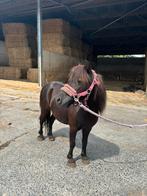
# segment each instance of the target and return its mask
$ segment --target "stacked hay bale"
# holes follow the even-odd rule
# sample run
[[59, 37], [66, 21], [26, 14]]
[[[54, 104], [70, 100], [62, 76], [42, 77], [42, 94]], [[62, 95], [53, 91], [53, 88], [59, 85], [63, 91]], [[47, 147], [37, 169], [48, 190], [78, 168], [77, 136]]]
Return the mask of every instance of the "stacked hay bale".
[[20, 79], [22, 74], [20, 69], [16, 67], [1, 66], [0, 67], [0, 78], [3, 79], [13, 79], [11, 80], [15, 79], [14, 80]]
[[80, 62], [80, 58], [82, 57], [81, 43], [83, 42], [81, 40], [82, 34], [81, 30], [71, 25], [67, 22], [61, 19], [48, 19], [43, 21], [43, 62], [44, 80], [47, 81], [58, 80], [65, 81], [69, 72], [70, 68], [74, 65]]
[[76, 56], [76, 57], [78, 56], [74, 54], [74, 50], [80, 50], [80, 45], [82, 34], [82, 32], [77, 28], [73, 26], [72, 26], [67, 22], [61, 19], [48, 19], [43, 21], [43, 49], [49, 52], [52, 52], [66, 55], [71, 56]]
[[27, 79], [32, 82], [38, 82], [38, 69], [36, 68], [29, 68], [27, 72]]
[[10, 67], [16, 68], [21, 70], [22, 76], [22, 77], [26, 77], [26, 73], [28, 69], [28, 68], [35, 67], [36, 65], [36, 48], [35, 31], [33, 27], [32, 26], [21, 23], [5, 23], [7, 24], [3, 24], [3, 31], [5, 39], [6, 46], [8, 54], [9, 59], [9, 63]]
[[[89, 49], [90, 47], [83, 42], [82, 39], [82, 31], [69, 23], [61, 19], [48, 19], [43, 21], [43, 40], [42, 38], [43, 44], [43, 72], [42, 74], [43, 80], [42, 82], [44, 83], [55, 80], [64, 81], [67, 79], [68, 74], [71, 67], [79, 63], [89, 63], [88, 61]], [[33, 81], [33, 82], [37, 81], [38, 75], [38, 70], [33, 68], [29, 68], [27, 75], [28, 80]]]

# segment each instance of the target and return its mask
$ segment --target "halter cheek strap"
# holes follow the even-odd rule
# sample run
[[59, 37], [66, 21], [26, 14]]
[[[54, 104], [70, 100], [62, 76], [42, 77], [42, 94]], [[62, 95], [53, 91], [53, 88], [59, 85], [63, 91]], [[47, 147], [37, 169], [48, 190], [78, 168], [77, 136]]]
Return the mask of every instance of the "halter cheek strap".
[[93, 89], [95, 85], [99, 85], [100, 83], [97, 79], [97, 75], [95, 71], [93, 70], [92, 69], [93, 77], [93, 81], [90, 86], [87, 90], [77, 94], [77, 97], [80, 97], [85, 96], [89, 94], [90, 94]]
[[72, 97], [76, 97], [78, 98], [86, 96], [90, 94], [93, 89], [95, 85], [99, 85], [100, 83], [101, 82], [97, 79], [97, 75], [95, 71], [93, 70], [92, 69], [93, 77], [93, 81], [90, 86], [87, 90], [80, 93], [76, 93], [78, 92], [68, 84], [66, 84], [60, 89], [62, 90], [70, 96]]

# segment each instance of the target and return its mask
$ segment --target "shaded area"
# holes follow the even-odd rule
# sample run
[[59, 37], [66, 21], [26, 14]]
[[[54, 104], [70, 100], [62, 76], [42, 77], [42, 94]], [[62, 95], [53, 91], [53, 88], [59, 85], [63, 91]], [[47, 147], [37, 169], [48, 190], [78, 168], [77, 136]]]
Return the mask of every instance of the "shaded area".
[[[119, 148], [116, 144], [110, 142], [98, 137], [95, 135], [91, 133], [90, 134], [88, 139], [87, 152], [87, 153], [91, 161], [92, 160], [103, 159], [111, 157], [119, 154], [120, 149]], [[54, 132], [53, 134], [56, 138], [61, 137], [65, 138], [69, 138], [69, 133], [68, 128], [63, 128]], [[77, 134], [76, 141], [76, 147], [81, 149], [82, 148], [81, 139], [82, 141], [82, 136], [80, 132]]]

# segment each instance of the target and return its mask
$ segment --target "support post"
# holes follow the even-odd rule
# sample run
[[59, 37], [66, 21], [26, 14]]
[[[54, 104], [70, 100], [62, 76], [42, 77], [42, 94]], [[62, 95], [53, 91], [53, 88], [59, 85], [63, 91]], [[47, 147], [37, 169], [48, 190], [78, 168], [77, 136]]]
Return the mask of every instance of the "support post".
[[146, 94], [147, 96], [147, 50], [145, 53], [145, 66], [144, 79], [144, 86]]
[[41, 0], [37, 0], [37, 47], [38, 45], [37, 51], [38, 57], [37, 55], [38, 59], [38, 75], [39, 85], [41, 88], [42, 84], [42, 15], [41, 4]]

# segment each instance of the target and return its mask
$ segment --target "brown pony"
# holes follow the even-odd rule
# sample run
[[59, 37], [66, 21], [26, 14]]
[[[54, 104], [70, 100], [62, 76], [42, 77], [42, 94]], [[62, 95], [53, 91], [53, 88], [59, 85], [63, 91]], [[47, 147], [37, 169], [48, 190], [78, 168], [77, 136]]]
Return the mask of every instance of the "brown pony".
[[[70, 130], [69, 136], [70, 146], [69, 151], [67, 156], [69, 165], [75, 166], [75, 161], [73, 158], [73, 150], [75, 146], [75, 142], [77, 131], [82, 130], [82, 150], [81, 155], [81, 159], [88, 162], [88, 158], [86, 152], [86, 148], [89, 134], [92, 128], [98, 120], [98, 118], [80, 108], [78, 104], [75, 101], [74, 96], [67, 94], [64, 90], [64, 84], [60, 82], [55, 81], [48, 84], [43, 87], [40, 94], [40, 105], [41, 109], [40, 120], [40, 127], [38, 139], [42, 140], [44, 139], [43, 132], [43, 124], [47, 125], [48, 129], [48, 135], [49, 139], [53, 141], [54, 139], [52, 132], [52, 126], [55, 119], [65, 124], [69, 124]], [[97, 84], [93, 85], [93, 87], [90, 91], [89, 88], [93, 82], [94, 74], [93, 76], [94, 71], [92, 70], [90, 66], [80, 65], [74, 66], [70, 71], [67, 83], [71, 87], [78, 93], [85, 92], [87, 91], [87, 95], [78, 97], [79, 101], [87, 105], [88, 108], [97, 113], [102, 113], [105, 107], [106, 101], [106, 93], [101, 76], [97, 74], [96, 77]]]

